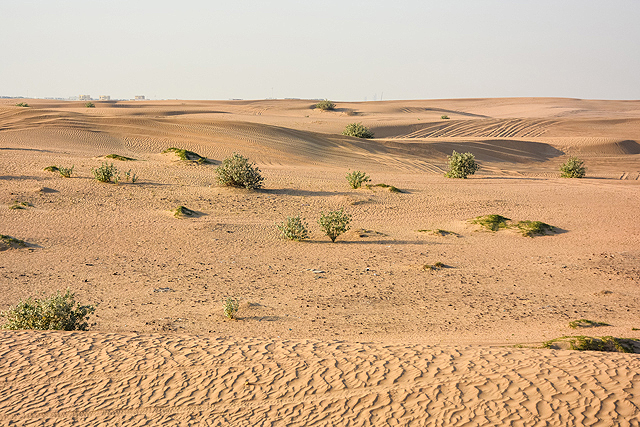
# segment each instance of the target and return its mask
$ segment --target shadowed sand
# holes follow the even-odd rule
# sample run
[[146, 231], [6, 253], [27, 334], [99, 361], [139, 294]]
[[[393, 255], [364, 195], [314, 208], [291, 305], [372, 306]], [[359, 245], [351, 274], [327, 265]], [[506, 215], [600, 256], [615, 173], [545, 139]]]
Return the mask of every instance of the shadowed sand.
[[[638, 425], [640, 396], [639, 355], [509, 347], [517, 344], [538, 348], [543, 341], [567, 335], [640, 338], [640, 191], [640, 102], [531, 98], [337, 103], [336, 111], [321, 112], [308, 100], [95, 102], [96, 108], [84, 108], [84, 103], [28, 100], [29, 109], [13, 106], [22, 100], [0, 100], [0, 234], [26, 241], [27, 246], [0, 249], [0, 311], [25, 298], [71, 288], [80, 302], [97, 306], [90, 333], [1, 331], [0, 425], [381, 425], [611, 425]], [[266, 187], [259, 191], [218, 187], [214, 170], [221, 160], [235, 151], [252, 159], [262, 171]], [[467, 220], [487, 213], [557, 226], [557, 233], [527, 239], [514, 230], [483, 232]], [[320, 212], [343, 207], [353, 216], [351, 229], [332, 244], [316, 224]], [[448, 153], [472, 151], [482, 168], [467, 180], [444, 179]], [[274, 224], [299, 213], [309, 222], [310, 240], [296, 243], [280, 239]], [[106, 161], [138, 175], [138, 183], [102, 184], [92, 179], [91, 169]], [[393, 193], [382, 187], [350, 189], [344, 176], [349, 170], [365, 171], [373, 182], [396, 186], [404, 193]], [[574, 154], [585, 161], [588, 177], [578, 180], [559, 179], [559, 165]], [[208, 165], [179, 161], [174, 154], [161, 154], [169, 146], [191, 150], [212, 160]], [[340, 135], [350, 122], [362, 122], [377, 134], [370, 141]], [[221, 300], [229, 295], [242, 300], [237, 322], [222, 316]], [[573, 330], [567, 324], [579, 318], [611, 325]], [[75, 167], [69, 180], [42, 169], [52, 165]], [[198, 214], [177, 219], [172, 212], [182, 205]], [[104, 158], [113, 153], [138, 160], [123, 162]], [[439, 262], [447, 267], [425, 271], [422, 266]], [[450, 230], [445, 236], [420, 230]], [[23, 209], [8, 209], [16, 202], [26, 202]]]

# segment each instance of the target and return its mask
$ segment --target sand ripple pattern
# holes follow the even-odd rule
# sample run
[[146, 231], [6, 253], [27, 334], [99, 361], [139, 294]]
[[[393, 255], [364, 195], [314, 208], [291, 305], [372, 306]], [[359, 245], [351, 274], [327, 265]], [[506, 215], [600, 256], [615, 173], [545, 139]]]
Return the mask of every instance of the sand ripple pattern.
[[507, 138], [540, 137], [556, 122], [552, 120], [540, 119], [527, 119], [515, 118], [513, 119], [485, 119], [463, 120], [450, 120], [439, 122], [428, 123], [420, 126], [414, 126], [414, 130], [407, 134], [397, 136], [397, 138], [425, 138], [448, 137], [474, 137]]
[[491, 425], [527, 426], [548, 425], [640, 425], [640, 358], [636, 355], [480, 347], [439, 347], [289, 340], [205, 338], [201, 337], [122, 334], [5, 331], [0, 333], [0, 426], [135, 425], [333, 426], [394, 425], [436, 426]]

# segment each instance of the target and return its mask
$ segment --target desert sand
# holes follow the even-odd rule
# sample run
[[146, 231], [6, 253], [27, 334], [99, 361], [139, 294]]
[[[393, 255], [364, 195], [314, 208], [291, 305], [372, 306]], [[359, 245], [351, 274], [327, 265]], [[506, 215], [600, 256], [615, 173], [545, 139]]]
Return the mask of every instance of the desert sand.
[[[0, 425], [640, 425], [640, 355], [541, 348], [542, 342], [568, 335], [609, 336], [640, 339], [640, 102], [541, 98], [339, 102], [335, 111], [320, 111], [311, 100], [95, 102], [95, 108], [86, 108], [83, 102], [0, 99], [0, 233], [26, 241], [26, 248], [0, 246], [0, 311], [28, 297], [48, 295], [70, 288], [80, 303], [96, 305], [89, 332], [0, 331]], [[235, 151], [255, 162], [265, 179], [265, 188], [256, 191], [218, 186], [214, 168]], [[483, 231], [468, 220], [488, 213], [552, 224], [556, 232], [530, 239], [513, 230]], [[316, 223], [321, 212], [340, 208], [352, 215], [351, 229], [332, 244]], [[451, 151], [473, 153], [482, 168], [466, 180], [443, 177]], [[106, 161], [138, 175], [137, 183], [104, 184], [94, 180], [91, 171]], [[310, 240], [297, 242], [281, 239], [275, 224], [299, 214], [309, 223]], [[372, 184], [385, 183], [403, 190], [398, 194], [381, 187], [351, 189], [344, 176], [355, 169], [368, 173]], [[572, 155], [583, 159], [588, 171], [584, 179], [560, 179], [559, 166]], [[170, 147], [189, 149], [211, 160], [209, 165], [183, 161], [162, 151]], [[359, 121], [376, 133], [370, 141], [340, 135], [345, 125]], [[241, 300], [237, 321], [224, 318], [221, 300], [229, 295]], [[568, 323], [581, 318], [610, 325], [572, 330]], [[75, 167], [71, 179], [43, 170], [52, 165]], [[171, 211], [182, 204], [197, 213], [192, 217], [176, 218]], [[126, 162], [104, 158], [110, 153], [137, 159]], [[439, 262], [445, 266], [433, 271], [422, 266]], [[452, 232], [446, 235], [422, 231], [437, 229]], [[9, 209], [17, 201], [25, 209]]]

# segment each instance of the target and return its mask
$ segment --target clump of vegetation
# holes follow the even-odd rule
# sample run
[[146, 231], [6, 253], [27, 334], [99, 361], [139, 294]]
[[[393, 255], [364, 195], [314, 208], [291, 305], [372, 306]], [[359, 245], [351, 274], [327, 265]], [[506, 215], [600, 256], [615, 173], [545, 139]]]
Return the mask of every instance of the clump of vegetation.
[[124, 156], [116, 154], [110, 154], [104, 157], [106, 157], [107, 158], [122, 161], [136, 161], [137, 159]]
[[346, 136], [350, 136], [360, 138], [373, 138], [375, 134], [366, 127], [360, 123], [352, 123], [347, 125], [342, 134]]
[[264, 179], [261, 175], [259, 169], [246, 158], [239, 154], [235, 153], [233, 155], [224, 159], [221, 165], [216, 168], [217, 177], [218, 183], [224, 186], [241, 187], [249, 189], [258, 189], [262, 187]]
[[17, 200], [15, 200], [13, 205], [9, 206], [9, 209], [26, 209], [26, 207], [32, 207], [33, 205], [31, 203], [24, 201], [21, 202]]
[[524, 220], [517, 223], [513, 226], [519, 229], [523, 236], [528, 237], [533, 237], [536, 235], [544, 235], [548, 233], [554, 231], [555, 227], [545, 223], [538, 221], [534, 221]]
[[564, 348], [567, 346], [569, 350], [588, 351], [621, 352], [622, 353], [639, 353], [640, 349], [639, 340], [628, 338], [618, 338], [610, 336], [597, 337], [579, 336], [564, 336], [543, 343], [542, 347], [551, 349]]
[[336, 106], [333, 102], [327, 99], [324, 100], [319, 102], [315, 105], [315, 108], [320, 109], [326, 111], [330, 110], [334, 110]]
[[370, 189], [373, 187], [377, 187], [386, 188], [391, 192], [402, 193], [402, 190], [399, 189], [394, 186], [382, 183], [378, 183], [380, 184], [371, 185], [367, 185], [367, 188]]
[[484, 228], [490, 231], [497, 231], [501, 228], [508, 228], [507, 221], [510, 221], [510, 219], [500, 215], [492, 214], [493, 215], [479, 216], [471, 220], [470, 219], [470, 223], [479, 225]]
[[419, 232], [423, 232], [438, 236], [446, 236], [450, 235], [458, 237], [460, 237], [461, 236], [457, 233], [445, 230], [439, 229], [422, 229], [420, 230], [416, 230]]
[[196, 212], [190, 209], [183, 206], [179, 206], [174, 210], [173, 210], [175, 218], [176, 217], [193, 216], [197, 213]]
[[602, 322], [593, 321], [586, 319], [578, 319], [580, 320], [575, 320], [570, 322], [568, 325], [569, 327], [574, 329], [581, 328], [595, 327], [604, 326], [610, 326], [609, 324]]
[[473, 175], [479, 169], [479, 165], [475, 161], [475, 156], [471, 153], [458, 153], [454, 150], [451, 156], [448, 156], [449, 167], [449, 171], [445, 173], [445, 177], [452, 178], [459, 178], [466, 179], [469, 175]]
[[276, 224], [277, 228], [280, 232], [283, 237], [290, 240], [299, 241], [309, 238], [308, 237], [307, 223], [299, 216], [294, 216], [290, 217], [287, 217], [285, 221], [280, 224]]
[[445, 266], [446, 265], [441, 262], [437, 262], [433, 264], [424, 264], [422, 267], [423, 270], [428, 271], [433, 271], [438, 270], [445, 267]]
[[188, 161], [192, 161], [201, 164], [208, 163], [208, 159], [205, 157], [203, 157], [196, 153], [191, 151], [174, 147], [170, 147], [161, 153], [167, 153], [172, 152], [176, 154], [181, 160]]
[[99, 168], [92, 168], [91, 170], [94, 178], [100, 182], [109, 183], [115, 178], [115, 183], [119, 182], [118, 181], [117, 168], [111, 162], [110, 166], [107, 162], [103, 162]]
[[94, 307], [90, 305], [81, 305], [75, 301], [75, 295], [68, 290], [63, 295], [59, 292], [55, 295], [45, 299], [29, 298], [20, 302], [15, 306], [6, 311], [0, 312], [1, 316], [5, 317], [7, 321], [1, 328], [14, 330], [21, 329], [50, 330], [63, 330], [68, 331], [88, 329], [87, 317], [95, 311]]
[[60, 174], [62, 176], [66, 178], [70, 178], [73, 172], [74, 166], [74, 165], [70, 168], [68, 168], [61, 166], [58, 167], [58, 171]]
[[45, 171], [54, 172], [59, 172], [59, 168], [56, 166], [49, 166], [44, 168]]
[[443, 115], [442, 114], [441, 119], [446, 120], [450, 119], [447, 115]]
[[366, 173], [359, 171], [355, 171], [347, 173], [346, 178], [350, 186], [354, 189], [360, 188], [364, 182], [370, 182], [370, 177], [366, 175]]
[[583, 178], [586, 173], [586, 169], [583, 161], [576, 157], [570, 157], [567, 161], [561, 165], [560, 169], [561, 173], [561, 177], [566, 178]]
[[86, 104], [85, 102], [85, 107], [88, 108], [95, 108], [95, 104], [92, 102], [87, 102]]
[[225, 299], [223, 299], [223, 310], [224, 316], [231, 320], [235, 320], [237, 312], [238, 312], [240, 303], [238, 299], [232, 297], [228, 297]]
[[124, 172], [125, 177], [126, 181], [130, 181], [133, 183], [134, 183], [138, 180], [138, 176], [134, 173], [130, 172], [132, 171], [130, 170]]
[[0, 241], [4, 244], [0, 245], [0, 249], [2, 249], [2, 246], [5, 246], [5, 249], [9, 248], [20, 247], [26, 247], [26, 242], [22, 240], [11, 237], [12, 236], [4, 235], [0, 234]]
[[15, 104], [17, 107], [29, 107], [29, 104], [25, 102], [22, 102]]
[[328, 237], [334, 242], [338, 236], [349, 230], [349, 225], [351, 218], [350, 214], [345, 213], [343, 207], [339, 210], [335, 211], [330, 211], [326, 213], [322, 212], [318, 222], [321, 228]]

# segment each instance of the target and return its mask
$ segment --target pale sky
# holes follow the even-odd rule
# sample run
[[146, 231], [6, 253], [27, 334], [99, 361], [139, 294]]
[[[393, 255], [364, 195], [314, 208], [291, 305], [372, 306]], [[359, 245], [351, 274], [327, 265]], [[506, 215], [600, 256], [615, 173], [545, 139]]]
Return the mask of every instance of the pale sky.
[[544, 96], [602, 99], [640, 99], [640, 0], [436, 0], [371, 0], [367, 1], [335, 0], [208, 0], [0, 0], [0, 96], [67, 97], [83, 94], [127, 99], [139, 94], [151, 99], [198, 99], [327, 98], [338, 101], [453, 98]]

